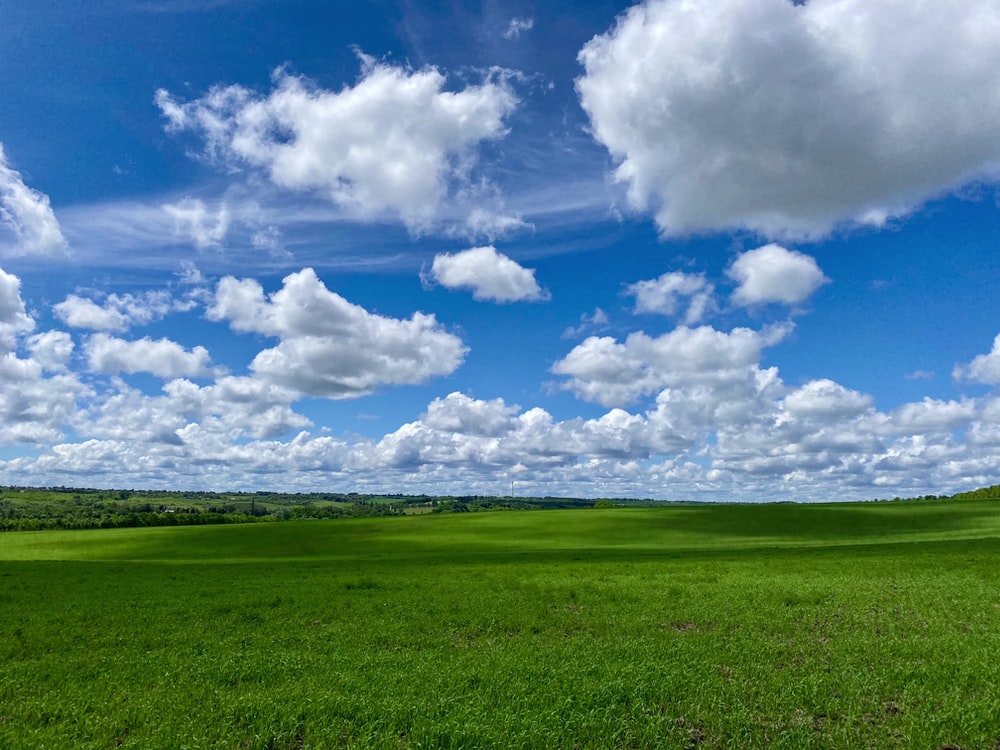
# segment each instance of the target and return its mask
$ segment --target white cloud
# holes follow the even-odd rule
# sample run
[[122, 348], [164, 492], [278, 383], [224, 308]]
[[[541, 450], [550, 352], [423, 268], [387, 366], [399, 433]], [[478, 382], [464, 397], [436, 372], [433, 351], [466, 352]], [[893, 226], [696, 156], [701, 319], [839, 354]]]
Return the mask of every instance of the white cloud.
[[506, 72], [491, 72], [480, 85], [469, 85], [457, 91], [446, 90], [446, 77], [433, 67], [415, 71], [384, 64], [362, 55], [362, 76], [356, 84], [335, 92], [323, 89], [302, 78], [275, 71], [275, 87], [266, 97], [239, 86], [215, 87], [204, 97], [183, 104], [161, 89], [155, 98], [172, 131], [190, 130], [203, 138], [207, 157], [230, 169], [249, 168], [262, 170], [275, 185], [287, 190], [320, 192], [354, 216], [371, 219], [386, 215], [399, 217], [411, 230], [423, 230], [436, 221], [445, 198], [471, 183], [469, 178], [480, 143], [506, 135], [505, 119], [518, 102], [506, 80]]
[[443, 399], [435, 399], [428, 407], [421, 421], [426, 425], [436, 430], [463, 435], [490, 437], [501, 435], [512, 430], [512, 418], [520, 409], [515, 406], [508, 406], [501, 398], [490, 401], [477, 400], [455, 391]]
[[[624, 495], [681, 499], [848, 499], [949, 492], [991, 483], [1000, 470], [1000, 397], [955, 400], [924, 399], [879, 412], [872, 397], [825, 378], [794, 387], [784, 384], [776, 367], [761, 367], [762, 352], [791, 330], [789, 325], [761, 331], [680, 327], [659, 338], [636, 332], [623, 341], [591, 337], [554, 367], [577, 395], [612, 407], [599, 417], [558, 419], [541, 407], [523, 409], [500, 398], [480, 399], [456, 392], [431, 401], [419, 417], [375, 439], [309, 435], [310, 421], [291, 407], [312, 392], [300, 387], [302, 361], [293, 362], [285, 378], [261, 370], [246, 378], [221, 375], [203, 387], [183, 378], [169, 380], [155, 397], [130, 387], [113, 373], [140, 364], [164, 377], [198, 365], [199, 355], [170, 342], [124, 342], [101, 333], [86, 339], [84, 351], [109, 378], [91, 378], [97, 390], [86, 388], [67, 368], [74, 350], [70, 335], [56, 330], [17, 338], [32, 354], [23, 360], [12, 353], [0, 356], [0, 443], [39, 444], [40, 456], [0, 460], [0, 474], [26, 482], [88, 482], [116, 486], [124, 475], [134, 484], [248, 489], [272, 486], [309, 490], [331, 488], [497, 494], [514, 479], [523, 494]], [[227, 278], [220, 283], [211, 315], [239, 330], [289, 340], [338, 338], [348, 347], [371, 349], [375, 358], [405, 356], [418, 338], [405, 324], [370, 314], [328, 291], [310, 271], [289, 276], [281, 289], [267, 298], [257, 282]], [[387, 382], [386, 375], [354, 370], [355, 382]], [[446, 343], [427, 335], [422, 339], [428, 358]], [[651, 397], [641, 409], [628, 410], [615, 406], [645, 396]], [[325, 382], [323, 395], [343, 396], [343, 385]], [[77, 443], [59, 443], [70, 428]], [[207, 352], [199, 362], [207, 370]]]
[[0, 227], [5, 226], [12, 231], [16, 239], [13, 247], [9, 249], [10, 254], [59, 256], [67, 254], [68, 246], [47, 196], [25, 185], [20, 174], [8, 165], [2, 144], [0, 144]]
[[656, 279], [640, 281], [627, 287], [625, 293], [636, 298], [635, 313], [656, 313], [671, 316], [678, 315], [682, 300], [688, 299], [687, 308], [682, 317], [682, 322], [689, 326], [697, 324], [709, 313], [717, 309], [714, 297], [714, 286], [701, 274], [688, 274], [681, 272], [668, 272]]
[[953, 371], [953, 377], [957, 380], [964, 380], [1000, 386], [1000, 334], [994, 340], [992, 349], [989, 353], [976, 356], [970, 363], [956, 366]]
[[177, 343], [164, 338], [155, 341], [147, 337], [130, 342], [100, 332], [89, 337], [84, 346], [90, 369], [95, 372], [106, 374], [147, 372], [161, 378], [170, 379], [188, 376], [201, 376], [209, 374], [210, 355], [204, 347], [198, 345], [189, 351]]
[[1000, 7], [992, 0], [940, 3], [933, 0], [811, 0], [803, 4], [777, 0], [648, 0], [629, 9], [610, 31], [587, 42], [578, 56], [586, 71], [576, 82], [581, 103], [590, 117], [593, 133], [618, 163], [616, 179], [627, 184], [632, 205], [652, 212], [665, 235], [748, 227], [771, 237], [817, 237], [844, 221], [878, 225], [910, 211], [928, 199], [980, 178], [992, 180], [1000, 176], [1000, 44]]
[[118, 331], [125, 330], [129, 324], [129, 319], [127, 314], [114, 306], [103, 307], [91, 300], [71, 294], [62, 302], [55, 305], [53, 309], [57, 317], [70, 327], [97, 330], [113, 330]]
[[776, 344], [790, 332], [791, 325], [781, 325], [760, 332], [745, 328], [737, 328], [727, 334], [705, 325], [697, 328], [680, 327], [655, 339], [641, 332], [630, 334], [622, 344], [611, 337], [589, 337], [551, 367], [554, 374], [569, 376], [569, 380], [560, 386], [582, 398], [609, 406], [627, 404], [642, 396], [654, 394], [667, 387], [698, 384], [717, 384], [744, 377], [747, 369], [755, 366], [764, 347]]
[[108, 294], [104, 300], [104, 304], [100, 305], [90, 299], [73, 294], [67, 296], [66, 300], [53, 306], [54, 314], [69, 327], [109, 331], [123, 331], [134, 325], [144, 325], [161, 318], [173, 311], [183, 311], [191, 308], [191, 302], [174, 300], [167, 290], [154, 290], [141, 294]]
[[64, 371], [74, 344], [67, 333], [50, 331], [27, 336], [23, 341], [31, 354], [29, 359], [18, 358], [16, 351], [23, 335], [35, 329], [35, 321], [27, 314], [20, 292], [20, 279], [0, 268], [0, 445], [12, 443], [42, 443], [63, 439], [62, 430], [74, 413], [77, 395], [86, 391], [75, 376]]
[[[214, 460], [198, 453], [209, 446], [216, 456], [230, 447], [231, 441], [250, 437], [259, 439], [273, 437], [310, 425], [308, 419], [292, 410], [291, 404], [297, 398], [293, 392], [252, 378], [226, 376], [207, 386], [200, 386], [185, 379], [172, 380], [163, 385], [163, 396], [149, 396], [118, 381], [104, 399], [78, 416], [74, 426], [77, 433], [106, 440], [130, 440], [137, 444], [148, 443], [147, 450], [154, 455], [162, 445], [183, 446], [190, 441], [189, 461]], [[176, 453], [170, 453], [170, 461], [177, 458]]]
[[327, 289], [311, 268], [284, 277], [282, 289], [265, 298], [262, 287], [255, 280], [226, 277], [219, 282], [214, 302], [207, 312], [211, 320], [228, 320], [233, 329], [240, 332], [253, 332], [280, 338], [278, 346], [259, 352], [251, 364], [251, 370], [266, 381], [303, 394], [333, 398], [353, 398], [371, 393], [380, 386], [424, 383], [432, 377], [451, 374], [462, 362], [467, 349], [458, 337], [444, 330], [432, 315], [417, 313], [405, 320], [389, 318], [371, 313]]
[[[271, 484], [306, 490], [339, 486], [357, 489], [497, 494], [515, 477], [520, 492], [535, 494], [646, 496], [680, 499], [845, 499], [951, 491], [986, 484], [1000, 467], [1000, 400], [908, 403], [888, 414], [875, 411], [870, 397], [824, 379], [796, 388], [785, 387], [774, 368], [763, 370], [753, 363], [714, 383], [692, 379], [664, 389], [644, 414], [613, 408], [598, 418], [557, 420], [543, 408], [522, 409], [499, 398], [482, 401], [457, 392], [431, 401], [423, 415], [376, 440], [347, 441], [297, 432], [309, 421], [289, 409], [295, 393], [254, 378], [222, 378], [216, 385], [200, 387], [182, 379], [166, 383], [163, 396], [149, 397], [122, 384], [72, 422], [81, 442], [54, 446], [39, 457], [0, 461], [0, 470], [25, 478], [86, 476], [112, 485], [123, 472], [138, 482], [222, 488], [256, 488]], [[0, 421], [0, 439], [12, 440], [11, 427]], [[964, 442], [951, 432], [967, 424]]]
[[829, 281], [811, 256], [772, 243], [740, 254], [726, 271], [728, 276], [740, 284], [733, 294], [733, 301], [739, 305], [750, 305], [773, 302], [794, 305], [804, 301], [821, 286]]
[[821, 379], [809, 382], [787, 394], [783, 401], [784, 420], [803, 423], [816, 422], [821, 424], [856, 417], [872, 407], [872, 400], [870, 396], [854, 391], [828, 379]]
[[65, 371], [75, 346], [72, 338], [67, 332], [50, 330], [28, 337], [27, 344], [32, 359], [39, 364], [46, 370], [53, 372]]
[[432, 262], [431, 275], [436, 282], [449, 289], [472, 289], [474, 299], [501, 302], [530, 301], [544, 300], [549, 298], [548, 292], [542, 289], [535, 280], [535, 271], [523, 267], [491, 246], [473, 248], [453, 254], [437, 254]]
[[222, 203], [213, 214], [202, 200], [188, 197], [174, 204], [163, 204], [162, 209], [174, 220], [174, 231], [176, 236], [192, 243], [199, 250], [219, 246], [226, 235], [230, 222], [230, 215], [226, 204]]
[[63, 439], [63, 428], [70, 422], [76, 411], [76, 398], [87, 391], [79, 382], [75, 375], [64, 373], [45, 376], [43, 362], [30, 359], [20, 359], [12, 353], [0, 354], [0, 445], [14, 443], [51, 443]]
[[519, 38], [522, 32], [529, 31], [534, 27], [534, 19], [531, 17], [520, 18], [522, 17], [515, 17], [510, 20], [507, 28], [503, 34], [504, 38], [509, 39], [515, 39]]
[[977, 414], [977, 404], [974, 400], [951, 401], [942, 401], [925, 397], [922, 401], [907, 403], [893, 410], [879, 427], [882, 433], [904, 435], [917, 435], [929, 432], [951, 432], [968, 424]]
[[0, 354], [13, 349], [16, 336], [33, 329], [35, 324], [31, 317], [27, 314], [23, 300], [20, 294], [20, 280], [17, 276], [7, 273], [0, 267]]
[[512, 470], [516, 466], [519, 473], [541, 471], [565, 470], [585, 462], [622, 461], [632, 462], [652, 454], [654, 436], [645, 417], [614, 409], [597, 419], [557, 422], [545, 409], [535, 408], [523, 412], [499, 399], [484, 402], [454, 392], [445, 398], [433, 401], [421, 419], [404, 425], [375, 443], [357, 445], [352, 454], [356, 468], [415, 469], [426, 466], [462, 471]]

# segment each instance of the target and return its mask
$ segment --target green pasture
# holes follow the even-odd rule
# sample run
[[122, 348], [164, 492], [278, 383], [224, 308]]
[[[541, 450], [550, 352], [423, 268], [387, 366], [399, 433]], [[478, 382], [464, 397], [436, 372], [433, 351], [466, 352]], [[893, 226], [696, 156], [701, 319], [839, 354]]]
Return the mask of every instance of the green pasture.
[[0, 748], [811, 748], [996, 748], [1000, 739], [1000, 504], [989, 500], [866, 504], [672, 507], [477, 513], [219, 526], [3, 533], [0, 537]]

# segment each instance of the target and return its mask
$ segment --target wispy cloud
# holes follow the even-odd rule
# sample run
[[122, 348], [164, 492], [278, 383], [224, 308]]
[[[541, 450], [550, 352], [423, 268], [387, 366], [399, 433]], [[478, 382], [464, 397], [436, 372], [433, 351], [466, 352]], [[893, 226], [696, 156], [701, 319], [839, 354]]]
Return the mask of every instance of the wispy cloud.
[[523, 32], [530, 31], [534, 26], [534, 19], [531, 17], [513, 17], [510, 21], [506, 29], [503, 34], [504, 38], [509, 39], [518, 39]]

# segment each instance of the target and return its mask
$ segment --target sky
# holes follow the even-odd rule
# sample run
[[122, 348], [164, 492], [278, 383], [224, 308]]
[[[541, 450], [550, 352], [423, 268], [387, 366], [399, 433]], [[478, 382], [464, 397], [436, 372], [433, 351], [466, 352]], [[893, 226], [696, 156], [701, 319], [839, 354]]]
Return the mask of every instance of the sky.
[[355, 3], [284, 0], [48, 0], [0, 4], [0, 484], [91, 487], [613, 497], [714, 501], [859, 500], [957, 492], [1000, 482], [1000, 40], [1000, 6], [993, 0], [650, 0], [634, 5], [613, 0], [361, 0]]

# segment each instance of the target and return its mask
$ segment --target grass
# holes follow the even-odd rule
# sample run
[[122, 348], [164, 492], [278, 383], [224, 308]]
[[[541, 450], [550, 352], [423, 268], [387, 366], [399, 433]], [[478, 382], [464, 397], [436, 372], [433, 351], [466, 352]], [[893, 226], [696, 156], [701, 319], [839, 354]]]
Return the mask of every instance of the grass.
[[851, 505], [690, 507], [445, 515], [235, 526], [7, 533], [0, 540], [0, 748], [748, 748], [940, 747], [995, 748], [1000, 736], [1000, 506], [989, 501]]

